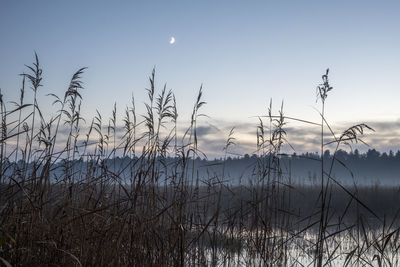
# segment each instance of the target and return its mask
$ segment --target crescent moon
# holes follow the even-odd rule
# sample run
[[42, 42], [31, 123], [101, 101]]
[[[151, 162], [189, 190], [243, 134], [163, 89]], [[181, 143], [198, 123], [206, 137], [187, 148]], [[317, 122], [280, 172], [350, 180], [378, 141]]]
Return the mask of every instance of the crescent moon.
[[175, 38], [173, 37], [171, 37], [169, 42], [170, 44], [174, 44], [175, 42]]

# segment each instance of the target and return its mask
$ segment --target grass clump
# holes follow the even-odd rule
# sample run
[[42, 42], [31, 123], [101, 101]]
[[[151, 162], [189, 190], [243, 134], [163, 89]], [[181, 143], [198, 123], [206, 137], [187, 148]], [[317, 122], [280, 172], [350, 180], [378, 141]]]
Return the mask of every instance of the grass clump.
[[[57, 111], [53, 117], [45, 117], [38, 102], [43, 73], [36, 54], [35, 61], [22, 76], [22, 85], [18, 102], [11, 102], [11, 109], [1, 96], [0, 185], [0, 259], [5, 265], [92, 266], [189, 266], [248, 265], [279, 266], [312, 264], [319, 266], [340, 262], [345, 265], [364, 264], [397, 264], [396, 252], [399, 245], [397, 215], [391, 217], [391, 223], [379, 215], [361, 197], [368, 189], [344, 187], [332, 174], [333, 164], [344, 164], [335, 155], [342, 145], [361, 141], [360, 136], [371, 127], [364, 124], [355, 125], [336, 137], [325, 118], [325, 102], [331, 89], [328, 79], [328, 71], [322, 76], [323, 82], [317, 89], [321, 104], [321, 124], [285, 116], [282, 104], [277, 116], [272, 113], [272, 101], [266, 117], [260, 116], [256, 139], [256, 163], [251, 166], [253, 173], [244, 179], [249, 182], [229, 183], [226, 167], [227, 157], [235, 144], [234, 129], [230, 131], [223, 151], [222, 172], [200, 172], [197, 157], [205, 157], [198, 143], [198, 119], [202, 117], [201, 108], [205, 104], [201, 86], [194, 104], [189, 125], [182, 135], [178, 134], [178, 111], [174, 94], [164, 86], [159, 93], [155, 87], [155, 70], [151, 74], [147, 91], [146, 114], [137, 114], [134, 97], [130, 107], [125, 108], [121, 122], [116, 103], [108, 120], [99, 113], [90, 121], [85, 121], [81, 114], [84, 67], [73, 75], [64, 96], [49, 95], [54, 101], [53, 106]], [[288, 158], [282, 151], [282, 147], [289, 144], [285, 126], [292, 120], [321, 127], [320, 144], [321, 156], [329, 145], [336, 144], [329, 163], [322, 157], [312, 159], [320, 162], [320, 180], [317, 185], [300, 187], [292, 183]], [[25, 92], [28, 85], [33, 91], [33, 100], [25, 100]], [[325, 139], [325, 131], [332, 133], [331, 142]], [[303, 200], [309, 204], [306, 209], [298, 203]], [[370, 226], [372, 217], [380, 228]], [[334, 198], [341, 193], [343, 198]]]

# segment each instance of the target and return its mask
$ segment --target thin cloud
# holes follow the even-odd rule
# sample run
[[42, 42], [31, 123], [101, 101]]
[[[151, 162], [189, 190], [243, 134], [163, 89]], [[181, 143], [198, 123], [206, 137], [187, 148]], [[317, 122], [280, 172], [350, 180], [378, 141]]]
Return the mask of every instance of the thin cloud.
[[[259, 121], [255, 120], [248, 122], [239, 122], [210, 118], [206, 120], [198, 122], [197, 131], [198, 146], [201, 151], [206, 154], [208, 158], [215, 158], [224, 157], [225, 153], [224, 149], [231, 129], [234, 127], [234, 145], [229, 147], [227, 156], [242, 156], [249, 154], [257, 153], [257, 128], [259, 125]], [[374, 148], [382, 152], [391, 150], [396, 151], [400, 149], [400, 120], [392, 121], [367, 121], [366, 124], [372, 127], [376, 131], [366, 131], [364, 136], [360, 136], [362, 140], [370, 146], [366, 146], [361, 142], [351, 144], [353, 149], [357, 148], [361, 151], [365, 151], [371, 148]], [[282, 148], [282, 152], [287, 153], [295, 153], [316, 152], [320, 150], [320, 128], [317, 126], [301, 125], [297, 123], [288, 122], [284, 128], [286, 135], [286, 139], [289, 144], [283, 144]], [[56, 150], [60, 150], [64, 149], [70, 129], [65, 126], [61, 126], [57, 138]], [[352, 125], [358, 124], [360, 122], [343, 122], [330, 125], [336, 136], [339, 137], [341, 133]], [[124, 142], [124, 138], [126, 138], [126, 130], [122, 125], [118, 125], [115, 130], [116, 144], [117, 146]], [[79, 144], [86, 140], [90, 125], [89, 123], [83, 123], [80, 128], [78, 139]], [[181, 122], [178, 125], [177, 133], [179, 145], [190, 124]], [[165, 124], [166, 127], [161, 129], [161, 139], [169, 136], [171, 129], [173, 129], [172, 124]], [[88, 139], [89, 143], [96, 143], [99, 139], [99, 134], [93, 130]], [[146, 130], [145, 126], [141, 124], [137, 129], [136, 138], [142, 137]], [[327, 127], [325, 130], [325, 142], [334, 141]], [[269, 139], [269, 123], [265, 123], [265, 139]], [[106, 135], [108, 125], [103, 125], [102, 130], [103, 134]], [[13, 140], [9, 140], [10, 152], [15, 144]], [[142, 140], [136, 144], [139, 147], [145, 144], [145, 140]], [[112, 147], [113, 137], [108, 140], [109, 147]], [[334, 149], [334, 145], [325, 147], [328, 149]], [[342, 149], [350, 149], [346, 145]], [[183, 143], [188, 141], [186, 138]], [[95, 148], [92, 145], [90, 149]]]
[[[204, 139], [199, 141], [204, 151], [208, 151], [216, 155], [222, 155], [222, 153], [218, 153], [224, 145], [228, 136], [230, 128], [235, 125], [235, 132], [234, 136], [236, 145], [231, 149], [239, 154], [252, 154], [256, 149], [256, 128], [259, 122], [250, 123], [249, 122], [235, 124], [231, 121], [217, 120], [219, 131], [217, 132], [208, 131]], [[351, 144], [353, 149], [358, 149], [361, 151], [365, 151], [371, 148], [374, 148], [380, 151], [387, 151], [391, 150], [396, 151], [400, 148], [400, 139], [399, 135], [400, 131], [400, 120], [394, 121], [367, 121], [366, 124], [372, 127], [376, 131], [365, 131], [364, 135], [359, 136], [368, 146], [360, 142]], [[292, 152], [300, 153], [309, 152], [315, 152], [320, 150], [320, 128], [307, 126], [297, 125], [291, 126], [289, 122], [287, 127], [283, 127], [287, 134], [286, 137], [288, 141], [295, 150], [288, 146], [283, 145], [283, 151], [291, 153]], [[343, 132], [353, 125], [359, 124], [361, 122], [347, 122], [345, 123], [339, 123], [330, 125], [336, 136], [339, 137]], [[328, 142], [334, 140], [328, 129], [325, 129], [325, 140]], [[349, 146], [343, 146], [344, 149], [349, 149]], [[334, 146], [327, 147], [333, 150]], [[268, 135], [267, 129], [266, 127], [266, 135]]]

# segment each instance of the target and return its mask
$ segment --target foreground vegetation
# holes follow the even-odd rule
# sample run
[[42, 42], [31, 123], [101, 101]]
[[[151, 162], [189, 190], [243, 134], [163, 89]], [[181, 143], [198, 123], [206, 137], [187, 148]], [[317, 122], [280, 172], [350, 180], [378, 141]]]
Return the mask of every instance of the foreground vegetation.
[[[256, 139], [257, 161], [247, 183], [232, 185], [227, 180], [226, 160], [221, 162], [222, 172], [199, 174], [192, 159], [205, 156], [198, 145], [197, 126], [203, 104], [201, 87], [195, 102], [189, 124], [183, 136], [177, 133], [178, 114], [174, 94], [165, 88], [156, 93], [154, 70], [149, 80], [147, 113], [141, 116], [137, 115], [134, 101], [123, 113], [123, 134], [120, 134], [116, 105], [107, 121], [99, 114], [90, 122], [86, 132], [80, 112], [83, 69], [79, 69], [73, 76], [64, 96], [49, 95], [54, 99], [55, 117], [46, 118], [37, 102], [42, 79], [42, 71], [37, 56], [35, 62], [22, 77], [20, 99], [10, 105], [1, 96], [0, 183], [0, 261], [7, 265], [24, 266], [202, 266], [232, 265], [297, 266], [312, 264], [316, 266], [340, 264], [352, 266], [385, 265], [398, 265], [399, 234], [396, 207], [378, 211], [365, 195], [385, 194], [392, 189], [345, 187], [331, 174], [335, 164], [344, 165], [336, 155], [343, 144], [362, 142], [360, 136], [371, 127], [364, 124], [355, 125], [336, 137], [324, 116], [325, 101], [330, 90], [327, 71], [317, 89], [321, 106], [321, 123], [300, 121], [321, 128], [321, 156], [328, 146], [334, 146], [332, 157], [328, 160], [323, 157], [309, 159], [320, 162], [320, 172], [317, 183], [312, 186], [296, 186], [291, 180], [291, 174], [281, 163], [281, 147], [288, 142], [284, 128], [287, 121], [300, 119], [285, 117], [282, 107], [275, 117], [270, 106], [267, 116], [260, 116]], [[226, 159], [235, 141], [233, 128], [228, 135], [224, 150]], [[28, 87], [33, 90], [33, 101], [27, 102], [24, 96]], [[117, 155], [132, 159], [121, 163], [115, 160]], [[326, 140], [326, 132], [331, 133], [333, 138]]]

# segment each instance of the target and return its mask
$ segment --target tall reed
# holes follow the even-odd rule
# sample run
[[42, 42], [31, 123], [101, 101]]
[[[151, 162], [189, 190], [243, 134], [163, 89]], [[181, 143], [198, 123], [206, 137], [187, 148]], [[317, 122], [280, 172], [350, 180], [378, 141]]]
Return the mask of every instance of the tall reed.
[[[363, 142], [362, 135], [371, 128], [365, 124], [353, 125], [337, 137], [325, 117], [325, 100], [332, 89], [328, 80], [328, 71], [322, 76], [323, 82], [317, 89], [321, 105], [321, 123], [285, 116], [283, 102], [275, 116], [271, 100], [266, 116], [259, 116], [259, 124], [255, 126], [255, 156], [239, 159], [247, 163], [251, 173], [242, 177], [235, 183], [228, 162], [238, 140], [232, 127], [221, 150], [224, 156], [221, 161], [208, 159], [203, 152], [199, 126], [208, 117], [201, 112], [205, 103], [201, 86], [194, 104], [188, 125], [182, 130], [184, 123], [179, 121], [177, 104], [173, 92], [165, 85], [158, 91], [155, 70], [150, 75], [144, 114], [138, 114], [134, 96], [129, 107], [123, 109], [114, 103], [109, 120], [98, 111], [93, 119], [85, 120], [81, 113], [84, 68], [77, 69], [62, 97], [50, 94], [55, 110], [54, 117], [45, 115], [40, 105], [42, 72], [38, 57], [35, 53], [35, 61], [22, 76], [22, 85], [18, 102], [8, 102], [7, 96], [0, 95], [1, 123], [0, 164], [0, 261], [7, 265], [88, 266], [228, 266], [257, 265], [261, 266], [332, 265], [344, 258], [343, 265], [363, 264], [394, 265], [398, 263], [397, 250], [400, 244], [397, 215], [392, 215], [390, 223], [362, 200], [362, 194], [373, 194], [367, 189], [343, 186], [333, 174], [334, 166], [347, 166], [336, 156], [342, 145]], [[287, 124], [294, 121], [320, 128], [320, 157], [308, 159], [320, 162], [321, 178], [317, 184], [304, 186], [293, 183], [291, 163], [295, 156], [284, 153], [284, 146], [292, 149]], [[26, 81], [33, 90], [33, 100], [25, 98]], [[334, 145], [332, 157], [324, 157], [325, 149]], [[378, 222], [379, 229], [371, 227], [373, 222]], [[301, 202], [312, 202], [311, 208]], [[325, 137], [329, 131], [331, 138]]]

